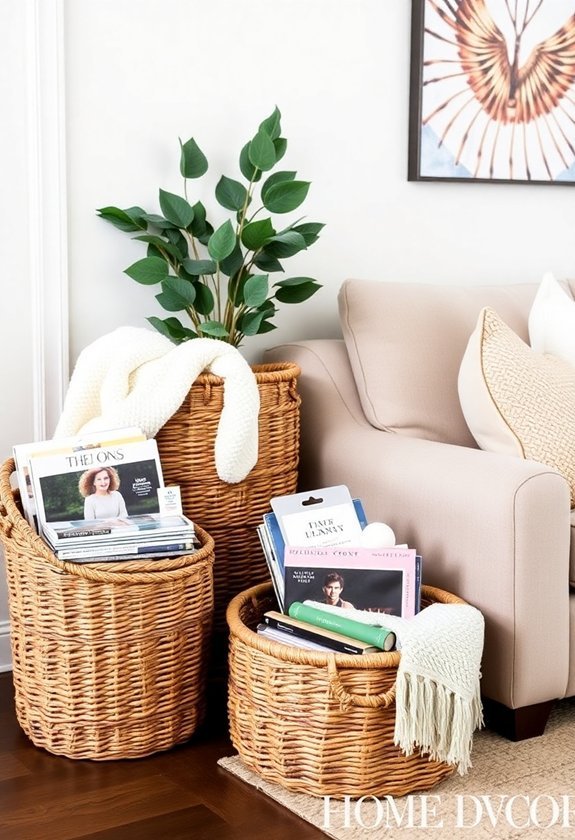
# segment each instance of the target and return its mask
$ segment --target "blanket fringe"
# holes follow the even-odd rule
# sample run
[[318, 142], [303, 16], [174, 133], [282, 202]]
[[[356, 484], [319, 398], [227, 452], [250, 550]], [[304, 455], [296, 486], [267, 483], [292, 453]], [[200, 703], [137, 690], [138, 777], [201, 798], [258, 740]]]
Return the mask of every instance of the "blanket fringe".
[[470, 701], [466, 700], [430, 678], [404, 672], [398, 673], [395, 732], [394, 742], [407, 755], [411, 755], [417, 747], [421, 753], [428, 753], [431, 760], [438, 760], [457, 766], [460, 775], [465, 775], [472, 764], [470, 760], [474, 729], [483, 727], [483, 717], [479, 686]]

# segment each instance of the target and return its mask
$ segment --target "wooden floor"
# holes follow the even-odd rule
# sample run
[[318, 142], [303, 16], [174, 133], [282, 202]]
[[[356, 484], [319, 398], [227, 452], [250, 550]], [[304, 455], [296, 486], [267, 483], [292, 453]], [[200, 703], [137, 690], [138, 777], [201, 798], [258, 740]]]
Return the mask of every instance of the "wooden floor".
[[68, 840], [72, 838], [89, 838], [95, 840], [249, 840], [325, 840], [325, 835], [216, 765], [218, 758], [235, 753], [228, 739], [225, 714], [213, 704], [210, 720], [184, 745], [145, 759], [107, 762], [77, 761], [55, 756], [33, 746], [20, 728], [15, 717], [11, 673], [0, 674], [0, 840]]

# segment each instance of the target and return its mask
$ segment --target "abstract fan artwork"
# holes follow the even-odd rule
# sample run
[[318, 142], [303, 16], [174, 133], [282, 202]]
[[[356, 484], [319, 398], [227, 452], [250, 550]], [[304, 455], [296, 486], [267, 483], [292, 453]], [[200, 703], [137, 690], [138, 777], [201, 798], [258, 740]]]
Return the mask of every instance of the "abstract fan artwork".
[[409, 180], [458, 180], [569, 184], [575, 183], [575, 0], [413, 0], [412, 60], [410, 125]]

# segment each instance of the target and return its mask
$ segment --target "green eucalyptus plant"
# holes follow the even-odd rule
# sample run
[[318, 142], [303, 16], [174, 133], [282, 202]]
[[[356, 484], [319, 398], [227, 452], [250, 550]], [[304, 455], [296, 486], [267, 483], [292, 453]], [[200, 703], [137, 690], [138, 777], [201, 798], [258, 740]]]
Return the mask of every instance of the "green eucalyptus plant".
[[288, 141], [281, 136], [281, 113], [277, 108], [261, 123], [255, 136], [241, 149], [239, 167], [246, 184], [222, 175], [215, 189], [215, 198], [220, 206], [233, 213], [233, 221], [229, 219], [215, 229], [207, 219], [207, 211], [200, 200], [192, 204], [188, 198], [188, 180], [200, 178], [208, 170], [208, 161], [193, 137], [180, 145], [180, 171], [184, 181], [184, 197], [159, 189], [160, 214], [149, 213], [140, 207], [121, 208], [110, 206], [97, 210], [98, 215], [122, 231], [139, 234], [133, 238], [147, 244], [147, 255], [124, 270], [133, 280], [146, 285], [161, 285], [161, 291], [155, 296], [162, 308], [171, 313], [186, 313], [192, 326], [184, 324], [175, 315], [165, 318], [151, 317], [147, 320], [160, 332], [176, 343], [199, 337], [218, 338], [238, 347], [245, 337], [272, 331], [278, 303], [295, 304], [310, 298], [321, 286], [313, 278], [297, 276], [271, 282], [270, 275], [284, 271], [283, 260], [304, 250], [317, 241], [323, 224], [298, 220], [280, 229], [269, 214], [286, 214], [298, 208], [307, 197], [310, 183], [296, 178], [297, 172], [282, 170], [270, 174], [285, 154]]

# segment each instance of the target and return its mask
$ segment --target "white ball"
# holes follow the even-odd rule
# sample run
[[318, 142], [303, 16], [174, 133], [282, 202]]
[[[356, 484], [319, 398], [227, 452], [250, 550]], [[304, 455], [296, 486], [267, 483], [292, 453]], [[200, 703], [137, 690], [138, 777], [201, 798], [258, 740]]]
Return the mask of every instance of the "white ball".
[[362, 547], [375, 548], [384, 548], [396, 546], [396, 538], [394, 532], [390, 526], [381, 522], [373, 522], [366, 525], [362, 532], [361, 543]]

